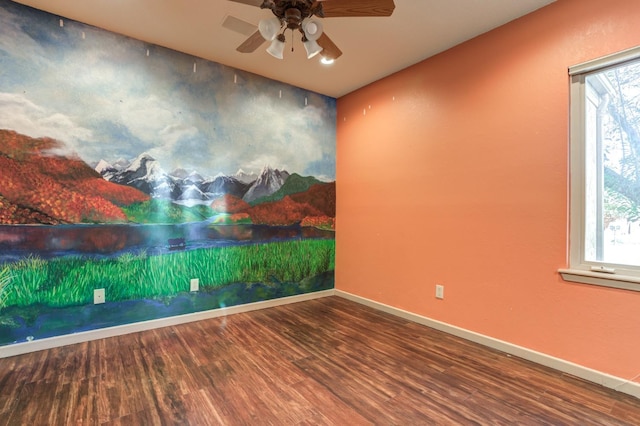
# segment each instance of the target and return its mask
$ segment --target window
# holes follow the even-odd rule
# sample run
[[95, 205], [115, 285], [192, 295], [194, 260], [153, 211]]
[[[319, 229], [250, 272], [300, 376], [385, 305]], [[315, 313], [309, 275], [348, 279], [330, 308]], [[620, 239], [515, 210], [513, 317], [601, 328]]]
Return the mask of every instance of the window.
[[571, 145], [570, 262], [569, 269], [559, 270], [565, 280], [610, 286], [640, 291], [640, 48], [637, 48], [569, 68], [571, 79]]

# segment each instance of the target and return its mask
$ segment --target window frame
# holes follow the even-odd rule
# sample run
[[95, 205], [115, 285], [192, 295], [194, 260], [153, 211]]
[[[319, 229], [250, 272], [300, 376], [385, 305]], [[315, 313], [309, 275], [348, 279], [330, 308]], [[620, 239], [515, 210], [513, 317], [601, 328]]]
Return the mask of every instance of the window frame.
[[601, 71], [610, 67], [623, 65], [628, 62], [640, 59], [640, 46], [569, 67], [570, 87], [570, 140], [569, 163], [570, 167], [569, 204], [569, 268], [558, 269], [564, 281], [569, 281], [624, 289], [636, 291], [640, 291], [640, 266], [623, 265], [606, 262], [585, 260], [586, 184], [586, 127], [587, 93], [586, 77], [590, 74]]

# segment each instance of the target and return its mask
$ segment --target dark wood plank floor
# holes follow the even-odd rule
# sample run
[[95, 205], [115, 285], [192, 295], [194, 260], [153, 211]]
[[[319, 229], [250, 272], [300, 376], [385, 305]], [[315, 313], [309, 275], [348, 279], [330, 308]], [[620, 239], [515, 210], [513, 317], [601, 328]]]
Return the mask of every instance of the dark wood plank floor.
[[0, 424], [5, 425], [164, 425], [424, 425], [471, 424], [492, 425], [640, 425], [640, 400], [377, 311], [335, 296], [279, 307], [79, 344], [0, 360]]

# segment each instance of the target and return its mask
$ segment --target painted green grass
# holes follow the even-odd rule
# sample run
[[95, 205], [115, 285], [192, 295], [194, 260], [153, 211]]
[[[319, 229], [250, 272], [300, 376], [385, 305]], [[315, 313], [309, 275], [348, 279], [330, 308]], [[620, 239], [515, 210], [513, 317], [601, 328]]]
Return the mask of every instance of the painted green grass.
[[234, 283], [257, 283], [300, 282], [306, 279], [334, 269], [335, 240], [299, 240], [293, 241], [230, 247], [211, 248], [153, 256], [125, 254], [115, 259], [95, 260], [79, 258], [64, 258], [49, 260], [29, 258], [8, 265], [0, 273], [0, 308], [12, 306], [26, 307], [39, 304], [55, 307], [60, 307], [93, 303], [93, 289], [105, 288], [107, 301], [163, 298], [189, 291], [190, 278], [199, 278], [201, 290], [219, 287]]
[[6, 304], [6, 300], [8, 296], [11, 283], [12, 282], [10, 269], [8, 267], [4, 267], [4, 268], [0, 270], [0, 309]]

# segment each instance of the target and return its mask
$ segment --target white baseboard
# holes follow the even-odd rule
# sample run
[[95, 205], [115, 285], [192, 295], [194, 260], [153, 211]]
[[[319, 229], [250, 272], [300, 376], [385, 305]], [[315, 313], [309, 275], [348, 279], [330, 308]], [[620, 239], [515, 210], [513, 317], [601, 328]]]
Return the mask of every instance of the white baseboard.
[[225, 316], [299, 302], [335, 295], [335, 289], [326, 290], [264, 301], [181, 315], [134, 323], [88, 331], [19, 343], [12, 344], [0, 347], [0, 358], [2, 358], [68, 345], [126, 334], [196, 321]]
[[373, 308], [447, 333], [536, 363], [627, 394], [640, 398], [640, 383], [614, 376], [558, 358], [520, 346], [487, 336], [403, 310], [339, 290], [335, 290], [335, 295]]

